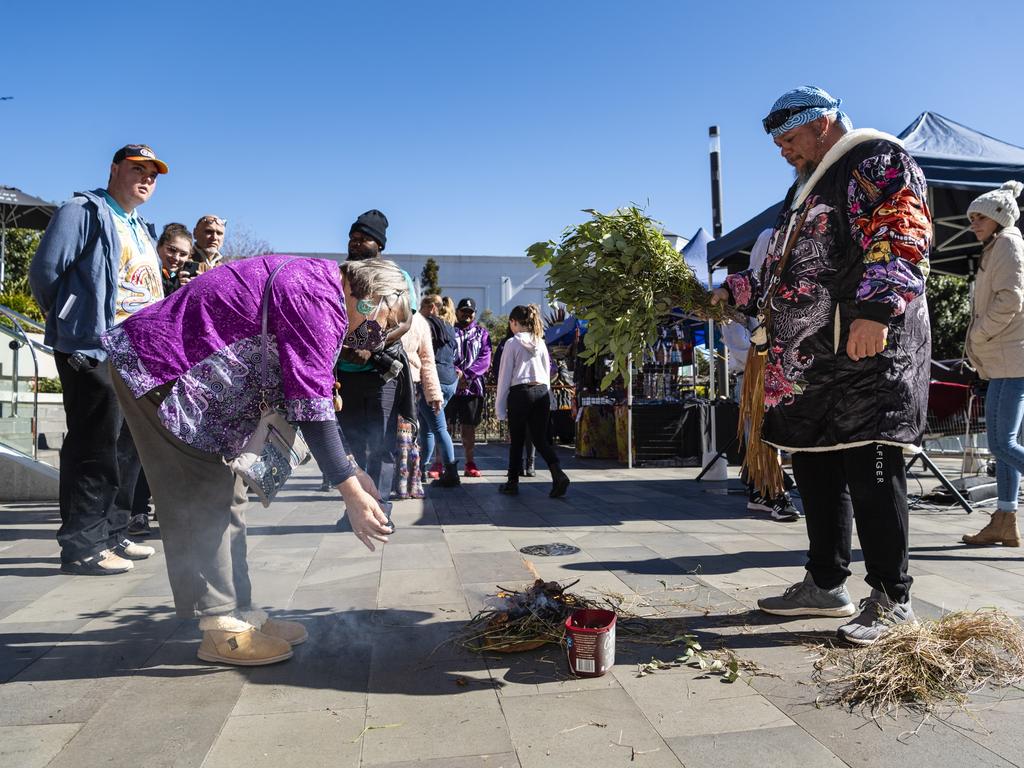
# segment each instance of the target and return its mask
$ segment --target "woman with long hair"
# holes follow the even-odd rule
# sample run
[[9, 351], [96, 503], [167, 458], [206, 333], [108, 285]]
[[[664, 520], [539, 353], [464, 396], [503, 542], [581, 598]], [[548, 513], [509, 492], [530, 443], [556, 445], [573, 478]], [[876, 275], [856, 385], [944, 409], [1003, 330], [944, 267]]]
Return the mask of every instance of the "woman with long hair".
[[429, 325], [436, 371], [442, 397], [441, 409], [435, 409], [422, 398], [419, 402], [421, 454], [421, 465], [425, 470], [429, 465], [436, 445], [440, 447], [440, 459], [443, 463], [443, 473], [438, 471], [438, 478], [435, 484], [440, 487], [452, 487], [460, 485], [457, 463], [455, 459], [454, 448], [444, 415], [444, 409], [455, 393], [458, 381], [454, 365], [456, 346], [455, 330], [452, 323], [445, 320], [442, 315], [444, 305], [442, 297], [429, 294], [421, 299], [420, 312]]
[[1016, 199], [1024, 187], [1019, 181], [1008, 181], [998, 189], [979, 196], [968, 207], [971, 230], [984, 247], [976, 279], [966, 352], [981, 378], [989, 381], [985, 404], [988, 445], [996, 460], [997, 508], [989, 522], [978, 534], [962, 536], [967, 544], [998, 544], [1020, 547], [1020, 537], [1016, 516], [1021, 475], [1024, 470], [1024, 449], [1017, 440], [1024, 414], [1024, 238], [1015, 224], [1020, 215]]
[[507, 482], [499, 486], [499, 492], [516, 496], [522, 465], [522, 453], [527, 434], [547, 464], [552, 477], [553, 484], [549, 495], [554, 498], [564, 496], [570, 483], [568, 476], [562, 471], [558, 457], [553, 447], [537, 436], [546, 435], [550, 409], [550, 360], [544, 340], [540, 311], [537, 305], [519, 306], [513, 308], [509, 316], [509, 323], [513, 334], [504, 347], [498, 374], [496, 408], [498, 419], [509, 421], [510, 441]]

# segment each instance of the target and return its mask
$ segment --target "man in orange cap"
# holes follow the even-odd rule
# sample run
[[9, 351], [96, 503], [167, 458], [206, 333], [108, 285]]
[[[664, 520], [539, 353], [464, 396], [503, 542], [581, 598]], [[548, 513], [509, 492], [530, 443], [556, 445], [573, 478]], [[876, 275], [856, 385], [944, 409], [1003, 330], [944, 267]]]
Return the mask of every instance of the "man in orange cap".
[[62, 448], [59, 495], [62, 524], [57, 534], [63, 571], [76, 574], [105, 575], [125, 573], [133, 568], [132, 560], [148, 558], [154, 550], [126, 539], [127, 516], [116, 511], [115, 498], [120, 483], [116, 444], [123, 420], [112, 385], [100, 336], [110, 327], [163, 297], [160, 264], [155, 248], [155, 229], [138, 215], [137, 208], [148, 201], [155, 189], [158, 175], [167, 173], [168, 167], [146, 144], [128, 144], [114, 153], [106, 188], [76, 193], [52, 218], [32, 262], [29, 277], [33, 295], [46, 315], [45, 342], [54, 349], [67, 420], [67, 431]]

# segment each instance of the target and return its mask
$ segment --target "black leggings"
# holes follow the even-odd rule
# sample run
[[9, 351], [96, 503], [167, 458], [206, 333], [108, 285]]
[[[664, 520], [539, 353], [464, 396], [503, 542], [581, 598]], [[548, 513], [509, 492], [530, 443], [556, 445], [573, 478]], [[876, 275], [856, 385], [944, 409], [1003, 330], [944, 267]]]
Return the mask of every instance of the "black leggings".
[[829, 589], [842, 584], [850, 574], [852, 525], [855, 518], [867, 573], [866, 580], [870, 586], [884, 592], [893, 600], [901, 602], [909, 598], [912, 579], [908, 574], [908, 544], [909, 511], [906, 492], [906, 473], [901, 449], [895, 446], [871, 444], [865, 446], [825, 452], [798, 452], [793, 454], [792, 467], [804, 508], [809, 541], [807, 569], [819, 587]]
[[550, 408], [549, 388], [544, 384], [531, 385], [525, 384], [511, 387], [508, 394], [507, 409], [510, 437], [508, 480], [517, 483], [522, 467], [523, 446], [529, 438], [550, 468], [559, 467], [559, 461], [553, 447], [544, 440], [547, 430]]

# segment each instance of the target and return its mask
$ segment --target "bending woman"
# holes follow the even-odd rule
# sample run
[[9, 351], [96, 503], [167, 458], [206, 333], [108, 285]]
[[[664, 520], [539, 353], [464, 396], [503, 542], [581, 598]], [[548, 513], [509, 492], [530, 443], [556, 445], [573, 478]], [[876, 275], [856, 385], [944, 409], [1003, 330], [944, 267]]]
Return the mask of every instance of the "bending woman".
[[982, 379], [989, 379], [985, 405], [988, 446], [996, 460], [997, 508], [989, 522], [978, 534], [962, 536], [967, 544], [1001, 544], [1014, 547], [1021, 546], [1016, 517], [1021, 474], [1024, 469], [1024, 449], [1017, 441], [1024, 413], [1024, 242], [1020, 231], [1015, 225], [1020, 213], [1016, 199], [1024, 187], [1019, 181], [1009, 181], [996, 190], [984, 194], [975, 199], [968, 208], [972, 231], [983, 246], [979, 270], [977, 274], [966, 349], [968, 357]]
[[269, 354], [266, 364], [269, 402], [284, 408], [290, 421], [300, 427], [318, 464], [343, 497], [355, 535], [371, 550], [391, 533], [374, 485], [347, 455], [338, 429], [332, 400], [333, 370], [354, 307], [343, 291], [337, 263], [324, 260], [273, 255], [229, 263], [197, 277], [175, 294], [131, 316], [104, 336], [103, 343], [110, 357], [114, 387], [135, 441], [158, 509], [170, 583], [178, 617], [197, 617], [204, 637], [197, 654], [201, 660], [257, 666], [290, 658], [291, 647], [307, 640], [306, 631], [300, 623], [273, 619], [253, 605], [247, 561], [245, 510], [247, 502], [246, 488], [224, 461], [239, 455], [261, 418], [261, 309], [265, 287], [275, 268], [284, 263], [270, 287], [268, 307]]
[[508, 419], [510, 435], [509, 464], [506, 483], [499, 486], [499, 492], [511, 495], [517, 494], [525, 440], [529, 437], [547, 464], [554, 483], [549, 495], [554, 498], [564, 496], [570, 482], [568, 476], [560, 469], [560, 463], [554, 448], [542, 439], [538, 441], [537, 436], [546, 435], [550, 409], [550, 360], [543, 336], [539, 307], [518, 305], [509, 314], [509, 322], [513, 335], [506, 343], [500, 362], [496, 400], [496, 413], [500, 420]]

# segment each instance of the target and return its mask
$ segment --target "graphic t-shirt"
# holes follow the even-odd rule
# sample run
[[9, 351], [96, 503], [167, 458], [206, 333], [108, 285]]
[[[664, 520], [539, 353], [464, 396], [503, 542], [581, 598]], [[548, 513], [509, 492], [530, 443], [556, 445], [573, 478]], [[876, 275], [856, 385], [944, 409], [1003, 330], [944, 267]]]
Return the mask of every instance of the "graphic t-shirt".
[[118, 264], [117, 295], [115, 310], [115, 323], [119, 323], [139, 310], [163, 298], [160, 262], [148, 232], [134, 211], [129, 215], [110, 195], [104, 195], [113, 213], [113, 218], [121, 248]]

